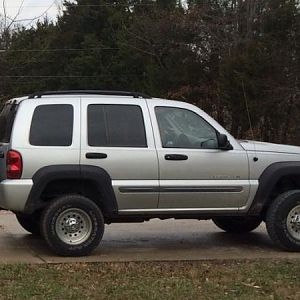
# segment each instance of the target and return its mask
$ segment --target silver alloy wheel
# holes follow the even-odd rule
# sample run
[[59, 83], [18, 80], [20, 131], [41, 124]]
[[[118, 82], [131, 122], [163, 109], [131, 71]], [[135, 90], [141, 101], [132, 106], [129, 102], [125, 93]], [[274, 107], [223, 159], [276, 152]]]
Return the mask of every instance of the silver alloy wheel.
[[92, 230], [92, 222], [90, 217], [84, 210], [77, 208], [71, 208], [62, 212], [57, 218], [55, 226], [56, 232], [59, 238], [65, 243], [71, 245], [77, 245], [82, 243], [86, 241], [90, 237]]
[[287, 217], [287, 228], [291, 236], [297, 240], [299, 240], [300, 242], [300, 205], [294, 207], [289, 213]]

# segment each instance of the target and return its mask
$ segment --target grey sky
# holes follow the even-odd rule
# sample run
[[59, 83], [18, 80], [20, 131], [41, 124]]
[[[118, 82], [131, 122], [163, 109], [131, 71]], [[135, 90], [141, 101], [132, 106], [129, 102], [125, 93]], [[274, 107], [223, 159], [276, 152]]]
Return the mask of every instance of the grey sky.
[[[57, 4], [61, 3], [61, 0], [24, 0], [23, 6], [17, 19], [31, 19], [39, 16], [43, 14], [43, 18], [46, 14], [50, 18], [55, 18], [58, 12], [57, 8]], [[18, 12], [18, 10], [23, 0], [5, 0], [6, 6], [6, 10], [7, 14], [10, 18], [14, 18]], [[0, 14], [3, 14], [4, 11], [2, 5], [3, 0], [0, 0], [1, 4], [0, 10]], [[26, 21], [24, 21], [24, 25], [26, 25]]]
[[[1, 5], [0, 6], [0, 14], [3, 14], [4, 10], [2, 5], [3, 1], [7, 4], [5, 5], [6, 9], [6, 13], [9, 18], [14, 19], [23, 1], [23, 5], [17, 18], [17, 20], [25, 20], [20, 24], [27, 25], [31, 25], [32, 23], [26, 19], [31, 19], [36, 18], [42, 15], [41, 20], [46, 16], [54, 20], [58, 13], [58, 8], [64, 0], [0, 0]], [[182, 3], [186, 3], [186, 0], [182, 0]], [[72, 2], [71, 0], [68, 2]]]

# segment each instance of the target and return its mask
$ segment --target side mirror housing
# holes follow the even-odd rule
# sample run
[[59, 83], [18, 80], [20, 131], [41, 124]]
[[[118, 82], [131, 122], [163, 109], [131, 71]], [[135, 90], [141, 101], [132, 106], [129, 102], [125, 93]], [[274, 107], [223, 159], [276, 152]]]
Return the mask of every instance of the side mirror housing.
[[233, 148], [229, 141], [227, 137], [227, 135], [223, 134], [218, 134], [218, 143], [219, 149], [224, 150], [233, 150]]

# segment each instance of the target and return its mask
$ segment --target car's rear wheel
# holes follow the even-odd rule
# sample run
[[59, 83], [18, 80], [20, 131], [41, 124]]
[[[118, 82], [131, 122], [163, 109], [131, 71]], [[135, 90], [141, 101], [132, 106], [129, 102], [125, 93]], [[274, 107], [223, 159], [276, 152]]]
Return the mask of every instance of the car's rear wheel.
[[45, 208], [41, 218], [41, 231], [47, 243], [56, 254], [63, 256], [82, 256], [87, 255], [93, 251], [97, 247], [101, 240], [104, 232], [104, 219], [100, 209], [94, 202], [87, 198], [79, 195], [68, 195], [66, 196], [58, 197]]
[[19, 224], [27, 231], [35, 235], [40, 235], [40, 214], [35, 214], [31, 215], [20, 213], [16, 213], [16, 218]]
[[224, 231], [231, 233], [245, 233], [250, 232], [254, 230], [261, 224], [262, 220], [260, 217], [217, 217], [213, 219], [214, 224]]
[[268, 209], [266, 219], [266, 224], [267, 230], [273, 242], [283, 249], [291, 251], [300, 251], [300, 190], [292, 190], [294, 191], [289, 191], [278, 196], [273, 202]]

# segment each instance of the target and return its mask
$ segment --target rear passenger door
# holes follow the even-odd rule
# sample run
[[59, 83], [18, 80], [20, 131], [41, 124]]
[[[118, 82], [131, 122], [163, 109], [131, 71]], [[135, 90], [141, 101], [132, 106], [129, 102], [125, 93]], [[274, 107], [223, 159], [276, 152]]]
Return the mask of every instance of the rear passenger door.
[[108, 98], [106, 97], [82, 97], [82, 121], [81, 126], [82, 134], [80, 163], [84, 165], [90, 165], [97, 166], [105, 170], [111, 176], [113, 188], [117, 199], [120, 212], [128, 212], [141, 209], [157, 208], [158, 204], [158, 162], [150, 119], [145, 100], [141, 99], [131, 99], [126, 101], [125, 97]]

